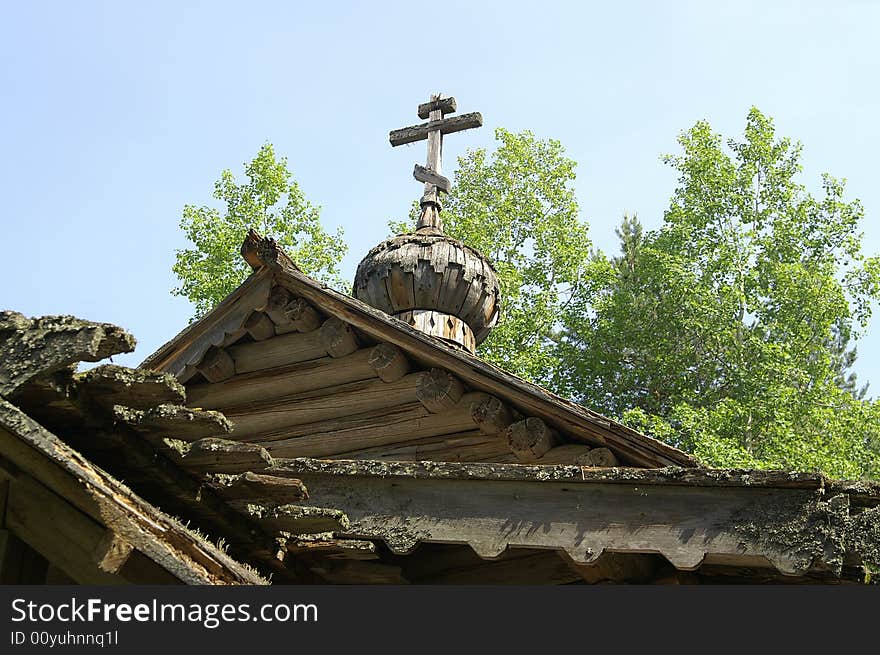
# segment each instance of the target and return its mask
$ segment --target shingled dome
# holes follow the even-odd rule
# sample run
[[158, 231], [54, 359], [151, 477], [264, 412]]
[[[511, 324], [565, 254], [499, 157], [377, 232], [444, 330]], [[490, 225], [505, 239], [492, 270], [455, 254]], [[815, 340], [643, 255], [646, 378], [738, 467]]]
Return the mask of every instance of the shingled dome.
[[500, 308], [500, 293], [497, 276], [489, 261], [472, 248], [431, 228], [423, 228], [414, 233], [399, 235], [383, 242], [371, 250], [358, 266], [354, 286], [355, 297], [430, 334], [462, 346], [471, 352], [485, 339], [498, 320]]
[[440, 213], [443, 207], [438, 194], [450, 191], [451, 183], [440, 172], [443, 134], [481, 126], [483, 117], [477, 112], [446, 119], [443, 115], [456, 111], [455, 99], [436, 96], [418, 107], [418, 116], [429, 119], [427, 123], [391, 131], [390, 144], [395, 146], [427, 139], [428, 153], [426, 166], [415, 165], [413, 176], [426, 185], [420, 203], [421, 211], [415, 232], [395, 236], [372, 249], [358, 266], [353, 289], [355, 297], [427, 333], [463, 348], [472, 353], [497, 323], [500, 311], [500, 292], [497, 276], [489, 261], [473, 248], [443, 234]]

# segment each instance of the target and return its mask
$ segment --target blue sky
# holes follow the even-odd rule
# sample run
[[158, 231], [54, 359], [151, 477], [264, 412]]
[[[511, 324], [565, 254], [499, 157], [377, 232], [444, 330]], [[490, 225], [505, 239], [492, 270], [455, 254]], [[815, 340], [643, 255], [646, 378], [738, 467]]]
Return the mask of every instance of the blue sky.
[[[866, 252], [880, 253], [880, 189], [876, 156], [880, 149], [880, 86], [877, 82], [880, 3], [869, 2], [463, 2], [448, 0], [433, 6], [409, 2], [150, 2], [5, 2], [0, 27], [0, 166], [3, 251], [0, 306], [32, 315], [67, 314], [119, 324], [138, 337], [137, 352], [114, 360], [133, 366], [185, 326], [192, 310], [184, 299], [172, 297], [174, 251], [187, 245], [178, 224], [184, 203], [209, 204], [214, 181], [224, 167], [239, 173], [266, 140], [287, 157], [294, 175], [330, 230], [342, 225], [350, 250], [342, 271], [350, 280], [360, 256], [385, 235], [388, 218], [403, 218], [421, 188], [411, 177], [412, 164], [424, 160], [424, 144], [391, 149], [387, 131], [417, 122], [414, 108], [434, 91], [457, 96], [459, 112], [482, 111], [485, 128], [449, 136], [444, 149], [446, 174], [466, 148], [492, 146], [495, 126], [560, 139], [578, 166], [577, 195], [596, 246], [615, 249], [614, 229], [624, 211], [637, 212], [648, 227], [657, 227], [676, 183], [673, 171], [661, 163], [660, 154], [676, 151], [676, 134], [703, 118], [726, 136], [740, 136], [750, 105], [773, 117], [779, 133], [803, 142], [804, 184], [818, 192], [821, 171], [848, 179], [848, 198], [860, 198], [865, 208]], [[860, 345], [859, 376], [880, 390], [880, 321], [876, 319]]]

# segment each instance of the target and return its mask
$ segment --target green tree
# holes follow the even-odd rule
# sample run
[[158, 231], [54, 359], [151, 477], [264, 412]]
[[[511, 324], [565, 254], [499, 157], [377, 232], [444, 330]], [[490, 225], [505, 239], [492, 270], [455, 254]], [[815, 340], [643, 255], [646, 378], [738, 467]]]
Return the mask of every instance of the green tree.
[[826, 174], [822, 180], [823, 194], [816, 199], [799, 182], [801, 145], [776, 136], [771, 120], [753, 108], [748, 115], [744, 141], [729, 140], [725, 150], [721, 137], [702, 121], [680, 136], [681, 154], [664, 158], [679, 172], [679, 183], [660, 229], [645, 234], [627, 218], [619, 231], [624, 255], [612, 261], [612, 274], [583, 311], [568, 314], [564, 342], [566, 366], [555, 382], [558, 389], [690, 451], [710, 465], [815, 469], [842, 476], [879, 475], [880, 404], [862, 398], [847, 370], [855, 360], [848, 341], [866, 327], [872, 301], [880, 297], [880, 261], [862, 255], [859, 224], [864, 214], [860, 202], [844, 200], [844, 183]]
[[[491, 260], [498, 274], [502, 293], [502, 312], [500, 322], [480, 348], [480, 356], [526, 379], [547, 384], [560, 363], [556, 355], [556, 340], [561, 316], [589, 289], [591, 254], [587, 225], [578, 218], [579, 209], [572, 186], [575, 178], [575, 162], [567, 158], [559, 141], [538, 139], [530, 132], [513, 133], [503, 129], [496, 129], [497, 148], [490, 154], [484, 149], [472, 150], [459, 159], [452, 190], [444, 199], [443, 220], [446, 233], [469, 244]], [[400, 232], [412, 227], [401, 223], [392, 223], [392, 228]]]
[[277, 159], [272, 144], [267, 143], [262, 146], [254, 159], [245, 166], [246, 182], [238, 183], [230, 170], [224, 170], [214, 186], [214, 198], [225, 203], [225, 211], [209, 206], [185, 205], [180, 225], [194, 247], [176, 251], [176, 261], [172, 269], [181, 282], [171, 293], [188, 298], [195, 306], [195, 318], [204, 315], [240, 284], [252, 271], [239, 255], [239, 248], [250, 227], [263, 235], [273, 237], [306, 273], [334, 286], [342, 287], [338, 274], [338, 264], [347, 251], [340, 229], [332, 236], [324, 230], [319, 221], [319, 209], [308, 202], [289, 170], [286, 158]]

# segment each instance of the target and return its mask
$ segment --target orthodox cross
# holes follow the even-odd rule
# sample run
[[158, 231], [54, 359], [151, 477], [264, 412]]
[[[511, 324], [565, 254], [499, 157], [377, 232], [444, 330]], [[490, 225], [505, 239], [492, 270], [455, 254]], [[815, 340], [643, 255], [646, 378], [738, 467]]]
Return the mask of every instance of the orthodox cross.
[[416, 180], [425, 183], [423, 196], [420, 201], [421, 213], [416, 229], [433, 228], [443, 230], [439, 215], [442, 208], [439, 198], [439, 192], [448, 193], [451, 187], [450, 180], [441, 174], [441, 164], [443, 135], [482, 126], [482, 115], [477, 112], [465, 114], [450, 118], [443, 117], [456, 111], [456, 100], [451, 97], [444, 98], [437, 94], [431, 96], [429, 101], [418, 106], [418, 116], [428, 122], [391, 131], [389, 137], [392, 147], [427, 139], [427, 157], [426, 166], [415, 165], [413, 175]]

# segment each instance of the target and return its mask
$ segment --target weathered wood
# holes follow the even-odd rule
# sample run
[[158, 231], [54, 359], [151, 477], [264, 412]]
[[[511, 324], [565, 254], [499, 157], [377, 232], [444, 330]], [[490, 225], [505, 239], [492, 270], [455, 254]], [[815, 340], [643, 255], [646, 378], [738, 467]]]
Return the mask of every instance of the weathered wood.
[[181, 456], [181, 463], [185, 468], [205, 473], [238, 473], [265, 469], [272, 465], [273, 459], [265, 449], [257, 445], [216, 438], [204, 438], [189, 444], [180, 441], [176, 446]]
[[221, 496], [228, 500], [242, 500], [267, 506], [289, 504], [308, 499], [308, 493], [304, 484], [298, 479], [259, 474], [248, 471], [244, 473], [232, 475], [226, 474], [209, 474], [207, 478], [208, 484], [218, 491]]
[[321, 341], [327, 353], [333, 357], [342, 357], [350, 354], [358, 349], [358, 340], [351, 326], [335, 317], [331, 317], [324, 322], [319, 329]]
[[613, 452], [609, 449], [604, 447], [600, 447], [591, 450], [588, 457], [588, 465], [598, 467], [613, 467], [618, 466], [618, 461]]
[[544, 465], [552, 465], [561, 464], [591, 466], [590, 459], [591, 448], [583, 444], [564, 444], [552, 448], [534, 462], [535, 464]]
[[194, 410], [175, 405], [161, 405], [148, 410], [134, 410], [119, 406], [114, 407], [113, 413], [116, 420], [130, 426], [141, 435], [149, 437], [154, 443], [165, 438], [172, 438], [190, 442], [206, 437], [216, 436], [232, 432], [233, 424], [221, 413], [214, 411]]
[[129, 368], [112, 364], [106, 364], [94, 368], [77, 376], [75, 380], [78, 393], [87, 395], [90, 401], [104, 407], [111, 407], [118, 404], [135, 409], [146, 409], [165, 403], [179, 404], [185, 400], [185, 388], [172, 376], [168, 374]]
[[361, 381], [310, 391], [276, 399], [225, 407], [224, 414], [236, 424], [235, 439], [262, 440], [254, 437], [263, 433], [283, 430], [291, 427], [393, 407], [416, 401], [416, 388], [420, 377], [420, 373], [412, 373], [393, 383], [386, 383], [376, 379]]
[[439, 130], [441, 134], [449, 134], [468, 129], [481, 127], [483, 123], [482, 115], [478, 112], [473, 112], [450, 118], [445, 118], [394, 130], [389, 133], [389, 141], [393, 147], [426, 139], [430, 131]]
[[283, 325], [288, 323], [289, 319], [285, 314], [284, 310], [294, 297], [288, 290], [281, 286], [276, 285], [272, 287], [266, 305], [265, 312], [276, 325]]
[[413, 173], [413, 177], [418, 181], [433, 185], [438, 189], [447, 193], [451, 190], [451, 183], [449, 179], [431, 169], [425, 167], [415, 163]]
[[83, 321], [69, 316], [51, 316], [29, 319], [16, 312], [2, 311], [0, 315], [0, 396], [11, 397], [17, 389], [36, 377], [43, 376], [81, 361], [98, 361], [113, 354], [134, 351], [135, 340], [130, 334], [118, 327], [108, 324]]
[[483, 394], [465, 394], [456, 406], [447, 412], [432, 414], [417, 402], [334, 418], [329, 420], [289, 427], [275, 433], [265, 433], [248, 437], [263, 446], [275, 457], [326, 457], [339, 453], [383, 446], [418, 438], [458, 433], [473, 430], [474, 425], [470, 410], [471, 401], [482, 399]]
[[236, 373], [236, 365], [231, 355], [224, 349], [213, 346], [206, 351], [201, 363], [198, 364], [197, 369], [209, 382], [219, 382], [229, 378]]
[[188, 405], [196, 407], [217, 409], [280, 397], [375, 378], [377, 372], [370, 363], [371, 353], [370, 349], [361, 349], [347, 356], [339, 358], [324, 357], [319, 359], [234, 376], [220, 383], [191, 385], [187, 390]]
[[256, 341], [262, 341], [275, 336], [275, 323], [264, 312], [253, 312], [245, 321], [243, 325], [250, 336]]
[[471, 408], [472, 416], [480, 431], [485, 434], [490, 435], [505, 433], [507, 429], [514, 421], [513, 414], [509, 407], [496, 397], [492, 396], [483, 401], [477, 403], [473, 403]]
[[558, 435], [542, 420], [535, 417], [530, 417], [524, 420], [511, 424], [507, 431], [508, 444], [512, 453], [522, 462], [535, 462], [547, 453], [558, 442]]
[[287, 540], [285, 544], [287, 551], [292, 554], [304, 556], [331, 556], [342, 559], [371, 560], [379, 559], [376, 553], [376, 546], [372, 541], [335, 538], [332, 533], [318, 533], [316, 534], [298, 535]]
[[263, 238], [254, 230], [250, 228], [240, 248], [240, 254], [252, 269], [256, 270], [263, 266], [263, 263], [258, 252], [260, 240]]
[[418, 114], [419, 118], [425, 119], [429, 118], [429, 112], [439, 110], [442, 115], [456, 112], [457, 109], [455, 97], [447, 97], [442, 98], [433, 99], [427, 103], [423, 103], [418, 106]]
[[[605, 550], [630, 553], [657, 551], [678, 569], [694, 570], [708, 554], [758, 555], [766, 558], [781, 572], [799, 576], [817, 565], [835, 567], [832, 561], [853, 546], [845, 535], [851, 529], [865, 530], [834, 512], [845, 511], [841, 500], [827, 499], [822, 489], [739, 487], [718, 488], [658, 483], [671, 475], [663, 470], [650, 472], [656, 484], [626, 483], [623, 469], [595, 469], [620, 479], [612, 484], [588, 478], [590, 469], [570, 467], [397, 463], [307, 460], [278, 461], [270, 474], [295, 476], [309, 487], [312, 504], [344, 511], [352, 523], [342, 536], [365, 539], [383, 539], [394, 553], [407, 554], [422, 542], [467, 543], [483, 558], [496, 558], [509, 547], [546, 548], [563, 551], [577, 563], [592, 564]], [[462, 477], [477, 471], [494, 472], [495, 480]], [[717, 480], [717, 472], [700, 472], [705, 480]]]
[[111, 530], [106, 530], [92, 552], [92, 557], [99, 569], [108, 573], [115, 574], [120, 570], [127, 561], [133, 550], [132, 546], [118, 535]]
[[29, 476], [20, 476], [11, 486], [6, 522], [9, 527], [16, 535], [72, 578], [79, 584], [99, 584], [116, 585], [127, 583], [124, 579], [98, 568], [94, 555], [103, 539], [106, 531], [104, 527], [72, 506], [63, 499]]
[[387, 343], [383, 343], [376, 346], [370, 350], [369, 359], [369, 365], [372, 367], [379, 378], [386, 382], [394, 382], [400, 379], [409, 373], [410, 368], [408, 360], [402, 351], [397, 347]]
[[475, 352], [476, 342], [473, 332], [466, 322], [455, 316], [432, 310], [412, 310], [395, 313], [394, 317], [418, 329], [426, 334], [460, 345], [469, 352]]
[[525, 414], [551, 420], [563, 429], [566, 437], [592, 445], [612, 445], [625, 464], [651, 467], [676, 466], [697, 466], [694, 458], [666, 444], [636, 432], [520, 379], [465, 353], [448, 348], [443, 348], [417, 330], [388, 320], [386, 314], [375, 308], [329, 289], [322, 288], [298, 272], [285, 270], [278, 273], [278, 282], [311, 302], [318, 303], [327, 311], [343, 318], [372, 338], [397, 345], [414, 357], [431, 365], [444, 368], [466, 380], [474, 387], [503, 399]]
[[302, 334], [294, 333], [280, 335], [262, 342], [256, 342], [239, 344], [229, 347], [229, 353], [234, 360], [235, 372], [239, 374], [265, 369], [273, 368], [320, 358], [326, 356], [326, 350], [319, 331]]
[[445, 370], [434, 368], [420, 375], [416, 392], [417, 399], [432, 413], [440, 413], [453, 407], [459, 402], [464, 392], [464, 387], [460, 381]]
[[294, 534], [304, 534], [330, 532], [346, 529], [351, 525], [343, 512], [330, 508], [323, 508], [295, 505], [291, 504], [276, 506], [267, 506], [241, 501], [230, 501], [233, 505], [256, 520], [268, 530], [288, 532]]
[[467, 432], [427, 437], [383, 446], [337, 453], [331, 456], [332, 459], [352, 459], [386, 461], [433, 461], [456, 462], [495, 461], [498, 456], [509, 454], [505, 441], [494, 435], [487, 435], [475, 430]]
[[292, 329], [303, 333], [313, 331], [320, 327], [323, 321], [320, 314], [311, 305], [301, 298], [294, 298], [285, 306], [284, 315], [287, 320], [287, 325], [279, 326], [275, 330], [280, 333], [284, 333]]
[[[114, 531], [144, 555], [183, 582], [193, 584], [265, 584], [266, 580], [250, 569], [244, 567], [220, 550], [143, 500], [129, 489], [92, 464], [38, 423], [7, 402], [0, 399], [0, 451], [21, 470], [52, 490], [82, 512]], [[137, 437], [133, 437], [129, 445], [139, 470], [148, 468], [139, 454], [140, 447], [148, 451], [153, 467], [150, 474], [163, 482], [159, 487], [167, 493], [162, 500], [174, 497], [174, 488], [191, 491], [189, 508], [210, 507], [214, 522], [224, 524], [221, 534], [236, 535], [240, 532], [248, 533], [249, 544], [259, 543], [261, 532], [253, 532], [257, 527], [221, 522], [225, 514], [234, 515], [213, 493], [205, 493], [199, 502], [193, 502], [198, 484]], [[173, 471], [175, 475], [158, 476], [163, 472]], [[188, 481], [191, 486], [186, 488], [183, 481]]]
[[373, 561], [327, 559], [318, 561], [311, 565], [309, 568], [330, 584], [389, 584], [398, 585], [409, 584], [408, 580], [402, 575], [400, 566]]

